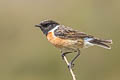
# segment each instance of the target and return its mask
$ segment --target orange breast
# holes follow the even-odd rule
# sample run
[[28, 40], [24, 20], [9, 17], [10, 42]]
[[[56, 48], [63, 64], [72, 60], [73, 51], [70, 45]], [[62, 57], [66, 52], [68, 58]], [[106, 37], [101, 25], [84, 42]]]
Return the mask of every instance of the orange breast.
[[47, 36], [48, 41], [50, 42], [57, 47], [60, 47], [65, 46], [66, 42], [67, 41], [57, 37], [56, 38], [52, 32], [49, 32]]
[[65, 40], [54, 36], [55, 35], [51, 32], [49, 32], [47, 36], [48, 41], [52, 43], [54, 45], [59, 48], [66, 47], [72, 48], [81, 47], [83, 46], [83, 41], [79, 40], [80, 41], [76, 40], [77, 41], [73, 40], [75, 41], [66, 39]]

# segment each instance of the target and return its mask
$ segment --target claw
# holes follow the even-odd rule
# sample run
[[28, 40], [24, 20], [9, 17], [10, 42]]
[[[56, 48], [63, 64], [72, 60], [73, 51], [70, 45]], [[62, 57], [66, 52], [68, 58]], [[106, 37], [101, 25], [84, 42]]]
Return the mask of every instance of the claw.
[[75, 65], [70, 62], [68, 66], [69, 69], [75, 67], [73, 66]]
[[66, 55], [62, 54], [61, 57], [62, 55], [62, 60], [64, 60], [64, 56]]

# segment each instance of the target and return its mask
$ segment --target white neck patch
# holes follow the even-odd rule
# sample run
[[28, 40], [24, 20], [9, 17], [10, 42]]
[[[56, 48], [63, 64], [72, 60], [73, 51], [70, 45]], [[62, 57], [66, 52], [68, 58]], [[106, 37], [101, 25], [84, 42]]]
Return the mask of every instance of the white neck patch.
[[59, 26], [58, 24], [55, 28], [51, 29], [48, 33], [50, 32], [54, 32], [54, 30], [56, 30]]
[[51, 32], [53, 33], [53, 37], [55, 37], [54, 32], [60, 25], [57, 25], [57, 26], [48, 32], [48, 33]]

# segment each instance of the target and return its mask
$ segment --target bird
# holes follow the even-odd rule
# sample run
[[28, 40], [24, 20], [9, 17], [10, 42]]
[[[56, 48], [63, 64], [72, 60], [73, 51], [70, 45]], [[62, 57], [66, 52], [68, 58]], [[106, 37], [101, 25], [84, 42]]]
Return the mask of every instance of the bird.
[[61, 55], [64, 60], [64, 56], [68, 55], [66, 54], [77, 52], [77, 54], [70, 62], [68, 66], [69, 67], [73, 67], [74, 65], [73, 61], [74, 62], [77, 59], [80, 54], [80, 49], [83, 48], [87, 48], [91, 46], [99, 46], [106, 49], [111, 49], [111, 46], [108, 44], [112, 44], [112, 40], [108, 40], [97, 38], [91, 35], [89, 35], [83, 32], [81, 32], [70, 27], [62, 25], [59, 23], [53, 20], [44, 20], [42, 21], [38, 24], [35, 25], [35, 27], [39, 27], [43, 33], [47, 38], [48, 41], [53, 44], [56, 48], [60, 49], [60, 50], [62, 54], [63, 55]]

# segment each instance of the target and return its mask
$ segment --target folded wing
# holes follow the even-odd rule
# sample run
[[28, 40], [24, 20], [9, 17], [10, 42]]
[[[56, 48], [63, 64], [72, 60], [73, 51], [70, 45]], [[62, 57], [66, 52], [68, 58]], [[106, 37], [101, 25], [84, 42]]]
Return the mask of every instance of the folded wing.
[[65, 27], [64, 25], [60, 25], [60, 27], [59, 28], [55, 30], [55, 36], [56, 36], [63, 39], [67, 39], [74, 40], [88, 38], [93, 38], [93, 36], [85, 34], [85, 33], [75, 30], [73, 30], [73, 29], [69, 27]]

